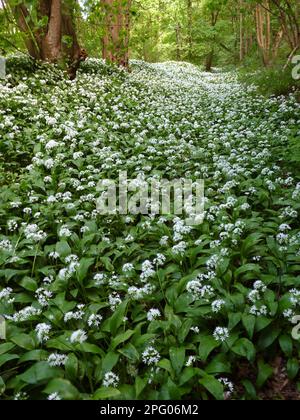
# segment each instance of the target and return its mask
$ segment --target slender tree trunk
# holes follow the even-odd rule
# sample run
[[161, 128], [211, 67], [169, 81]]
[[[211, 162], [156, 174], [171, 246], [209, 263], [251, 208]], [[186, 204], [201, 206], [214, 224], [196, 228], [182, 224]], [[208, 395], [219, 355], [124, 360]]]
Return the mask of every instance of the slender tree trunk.
[[179, 23], [177, 23], [175, 28], [176, 34], [176, 57], [177, 61], [180, 61], [181, 59], [181, 27]]
[[193, 17], [192, 4], [192, 0], [187, 0], [187, 8], [188, 26], [188, 57], [189, 61], [192, 61], [193, 53], [193, 40], [192, 33]]
[[244, 24], [243, 5], [243, 0], [240, 0], [240, 61], [243, 61], [245, 53], [245, 45], [244, 28]]
[[264, 66], [269, 66], [270, 62], [270, 51], [271, 29], [271, 25], [269, 7], [269, 0], [264, 0], [264, 5], [257, 4], [256, 9], [256, 24], [257, 40], [259, 48], [260, 49]]
[[131, 0], [102, 0], [104, 11], [104, 19], [105, 33], [103, 39], [103, 58], [120, 66], [122, 66], [128, 69], [129, 65], [129, 44], [131, 16]]
[[205, 68], [207, 72], [211, 72], [213, 63], [214, 53], [214, 49], [212, 49], [210, 53], [207, 55], [205, 64]]

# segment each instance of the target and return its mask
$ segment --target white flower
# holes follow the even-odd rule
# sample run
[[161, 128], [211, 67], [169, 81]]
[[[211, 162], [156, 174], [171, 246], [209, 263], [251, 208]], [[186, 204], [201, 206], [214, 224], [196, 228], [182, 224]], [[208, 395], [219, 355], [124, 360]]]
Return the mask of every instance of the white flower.
[[135, 269], [134, 268], [133, 264], [129, 263], [127, 263], [123, 265], [122, 270], [125, 273], [131, 272]]
[[45, 307], [49, 305], [49, 300], [52, 298], [53, 294], [52, 292], [48, 290], [43, 288], [40, 288], [36, 290], [35, 295], [38, 301], [41, 306]]
[[98, 286], [103, 285], [107, 279], [107, 275], [103, 273], [97, 273], [94, 277], [95, 285]]
[[197, 334], [201, 333], [200, 332], [200, 328], [198, 326], [194, 326], [190, 328], [191, 331]]
[[48, 339], [49, 341], [49, 334], [51, 330], [51, 326], [49, 324], [43, 323], [39, 323], [41, 324], [36, 325], [35, 332], [36, 330], [38, 341], [41, 343], [46, 342]]
[[113, 311], [115, 310], [117, 306], [119, 306], [122, 302], [121, 298], [119, 294], [115, 292], [114, 292], [110, 295], [109, 296], [109, 302], [111, 310]]
[[218, 378], [219, 382], [224, 385], [225, 389], [225, 398], [228, 399], [233, 393], [235, 388], [234, 387], [233, 383], [226, 378]]
[[48, 159], [44, 161], [44, 165], [48, 170], [53, 168], [55, 164], [55, 161], [51, 158]]
[[151, 365], [155, 365], [159, 362], [160, 358], [161, 358], [159, 353], [154, 347], [150, 346], [145, 349], [145, 350], [142, 354], [142, 359], [145, 364], [150, 366]]
[[87, 336], [86, 332], [83, 330], [80, 329], [75, 331], [71, 334], [70, 341], [70, 342], [74, 344], [77, 343], [82, 343], [86, 341], [88, 337]]
[[10, 297], [14, 290], [8, 287], [3, 289], [0, 292], [0, 302], [3, 301], [4, 301], [9, 304], [12, 303], [13, 303], [14, 299]]
[[6, 315], [5, 317], [10, 320], [14, 322], [21, 322], [29, 320], [35, 317], [37, 317], [41, 315], [42, 311], [31, 306], [28, 306], [17, 312], [12, 316]]
[[172, 251], [174, 255], [178, 255], [183, 256], [185, 254], [187, 246], [186, 242], [182, 241], [176, 245], [172, 247]]
[[212, 312], [216, 313], [220, 312], [220, 311], [225, 304], [226, 302], [224, 300], [220, 299], [213, 301], [211, 307], [212, 305]]
[[47, 236], [46, 233], [39, 229], [39, 227], [35, 224], [29, 224], [24, 226], [24, 234], [26, 238], [27, 239], [35, 242], [39, 242], [46, 239]]
[[162, 254], [158, 253], [156, 257], [153, 261], [154, 264], [158, 266], [163, 266], [166, 260], [166, 257]]
[[46, 147], [45, 145], [46, 150], [51, 150], [59, 146], [59, 143], [54, 140], [50, 140], [46, 145]]
[[188, 367], [194, 366], [193, 365], [196, 361], [196, 356], [189, 356], [188, 360], [187, 361], [185, 366]]
[[114, 373], [110, 371], [110, 372], [105, 373], [104, 380], [103, 378], [103, 383], [102, 383], [104, 387], [117, 387], [119, 383], [119, 376]]
[[90, 315], [87, 322], [89, 327], [93, 327], [98, 328], [100, 325], [103, 318], [101, 315], [97, 314], [94, 314]]
[[214, 332], [213, 335], [216, 341], [225, 342], [229, 337], [229, 330], [226, 328], [221, 327], [217, 327]]
[[70, 237], [72, 236], [72, 232], [71, 231], [68, 227], [68, 226], [65, 225], [61, 227], [59, 231], [59, 236], [62, 237]]
[[10, 231], [14, 231], [18, 229], [18, 223], [14, 220], [9, 220], [8, 223], [8, 230]]
[[167, 246], [168, 244], [169, 238], [168, 236], [164, 236], [160, 239], [159, 244], [162, 246]]
[[13, 247], [10, 241], [5, 239], [5, 240], [0, 241], [0, 250], [4, 252], [11, 252], [13, 249]]
[[55, 392], [51, 394], [50, 394], [47, 399], [50, 400], [61, 400], [61, 398], [59, 394], [60, 393]]
[[65, 365], [68, 359], [68, 356], [63, 354], [53, 353], [51, 353], [47, 360], [50, 366], [54, 367], [63, 366]]
[[147, 260], [142, 263], [142, 272], [140, 276], [141, 281], [145, 282], [146, 280], [147, 282], [148, 278], [152, 277], [155, 275], [155, 271], [153, 268], [153, 264], [148, 260]]
[[153, 308], [149, 310], [147, 314], [147, 320], [151, 322], [151, 321], [155, 320], [155, 319], [160, 317], [161, 315], [160, 311], [157, 309]]
[[267, 316], [268, 314], [268, 310], [266, 306], [264, 305], [260, 305], [262, 306], [258, 307], [255, 305], [254, 305], [250, 308], [249, 312], [250, 314], [258, 317], [261, 316]]

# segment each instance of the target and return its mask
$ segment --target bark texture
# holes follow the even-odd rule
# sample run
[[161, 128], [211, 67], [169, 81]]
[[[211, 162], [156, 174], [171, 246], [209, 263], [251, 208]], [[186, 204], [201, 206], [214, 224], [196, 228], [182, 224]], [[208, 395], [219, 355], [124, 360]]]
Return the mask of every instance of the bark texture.
[[103, 49], [103, 58], [111, 62], [128, 69], [129, 65], [129, 44], [131, 16], [131, 0], [102, 0], [104, 15], [104, 26]]
[[26, 6], [22, 4], [15, 6], [14, 13], [16, 20], [21, 31], [23, 32], [25, 41], [29, 54], [35, 59], [56, 63], [60, 62], [65, 63], [69, 71], [70, 77], [74, 78], [80, 62], [86, 58], [86, 54], [80, 47], [77, 39], [76, 30], [74, 22], [74, 13], [72, 3], [68, 0], [39, 0], [37, 4], [37, 21], [34, 20]]

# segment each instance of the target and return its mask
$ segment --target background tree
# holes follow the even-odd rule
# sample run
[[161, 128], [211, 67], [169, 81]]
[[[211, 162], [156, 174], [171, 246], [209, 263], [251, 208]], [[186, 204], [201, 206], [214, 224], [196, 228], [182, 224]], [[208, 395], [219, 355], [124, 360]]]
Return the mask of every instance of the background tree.
[[104, 35], [102, 40], [103, 44], [103, 58], [122, 67], [128, 68], [129, 64], [129, 41], [131, 17], [131, 0], [102, 0], [102, 4], [104, 15], [103, 24], [104, 22]]
[[4, 0], [5, 10], [13, 16], [16, 24], [22, 35], [29, 54], [32, 58], [53, 63], [59, 63], [67, 66], [71, 77], [75, 76], [79, 63], [84, 56], [78, 42], [74, 20], [77, 3], [73, 0], [33, 0], [25, 3], [14, 0]]

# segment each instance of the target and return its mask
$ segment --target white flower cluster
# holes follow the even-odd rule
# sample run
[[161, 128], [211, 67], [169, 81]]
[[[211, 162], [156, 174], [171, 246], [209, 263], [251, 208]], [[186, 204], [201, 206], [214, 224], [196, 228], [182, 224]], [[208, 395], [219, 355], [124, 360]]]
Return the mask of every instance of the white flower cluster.
[[70, 341], [72, 344], [83, 343], [88, 339], [87, 335], [85, 331], [81, 329], [80, 329], [73, 332], [70, 337]]
[[214, 332], [213, 335], [216, 341], [223, 342], [224, 342], [229, 339], [230, 335], [229, 334], [229, 330], [226, 328], [221, 327], [217, 327]]
[[37, 336], [39, 342], [41, 343], [45, 342], [49, 340], [49, 335], [51, 330], [51, 326], [48, 324], [44, 323], [40, 323], [36, 325], [35, 329]]
[[63, 354], [55, 353], [51, 353], [53, 354], [50, 354], [47, 360], [48, 362], [51, 367], [55, 367], [64, 366], [66, 363], [68, 359], [68, 356]]
[[142, 362], [149, 366], [152, 365], [156, 365], [159, 361], [161, 357], [159, 353], [153, 346], [150, 346], [146, 348], [142, 354]]
[[118, 375], [110, 371], [111, 372], [106, 372], [104, 376], [103, 383], [102, 383], [104, 387], [116, 387], [120, 384], [119, 383], [120, 380]]
[[39, 228], [36, 224], [27, 224], [29, 225], [24, 225], [24, 234], [27, 240], [29, 240], [35, 242], [39, 242], [45, 240], [47, 236], [47, 234], [41, 230]]

